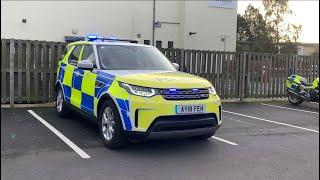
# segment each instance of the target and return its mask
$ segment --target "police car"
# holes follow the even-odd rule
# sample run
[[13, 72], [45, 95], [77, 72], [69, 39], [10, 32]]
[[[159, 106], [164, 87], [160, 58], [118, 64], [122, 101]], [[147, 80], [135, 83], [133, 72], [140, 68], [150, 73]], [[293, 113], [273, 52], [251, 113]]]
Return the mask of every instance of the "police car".
[[152, 46], [139, 44], [134, 40], [107, 38], [90, 35], [87, 41], [79, 41], [68, 44], [64, 56], [58, 61], [57, 74], [57, 80], [55, 86], [57, 94], [56, 101], [56, 109], [58, 116], [63, 117], [70, 113], [78, 112], [98, 122], [100, 135], [105, 145], [110, 149], [122, 147], [130, 141], [165, 138], [197, 137], [201, 139], [212, 137], [221, 124], [221, 102], [213, 86], [205, 79], [186, 73], [178, 71], [179, 65], [173, 64], [156, 48]]

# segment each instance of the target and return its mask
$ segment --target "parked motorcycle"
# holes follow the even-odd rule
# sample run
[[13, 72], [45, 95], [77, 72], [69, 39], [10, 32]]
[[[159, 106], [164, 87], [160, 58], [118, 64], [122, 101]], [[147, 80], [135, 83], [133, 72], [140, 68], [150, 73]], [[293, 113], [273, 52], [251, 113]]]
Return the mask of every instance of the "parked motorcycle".
[[308, 83], [306, 78], [296, 75], [291, 75], [287, 80], [286, 84], [287, 88], [288, 96], [288, 100], [291, 104], [295, 105], [299, 105], [300, 104], [304, 101], [311, 102], [318, 102], [319, 104], [319, 77], [314, 80], [312, 84]]

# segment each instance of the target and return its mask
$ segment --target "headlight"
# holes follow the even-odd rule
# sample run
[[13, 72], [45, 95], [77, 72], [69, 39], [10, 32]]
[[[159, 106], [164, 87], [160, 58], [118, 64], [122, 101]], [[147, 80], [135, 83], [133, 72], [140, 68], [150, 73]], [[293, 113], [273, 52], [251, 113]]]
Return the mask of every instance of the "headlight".
[[217, 94], [215, 89], [212, 85], [210, 88], [209, 86], [209, 90], [208, 88], [210, 94], [216, 95]]
[[146, 97], [151, 97], [155, 95], [156, 94], [156, 90], [152, 88], [138, 86], [132, 85], [127, 84], [119, 82], [120, 87], [124, 88], [128, 93], [139, 96]]

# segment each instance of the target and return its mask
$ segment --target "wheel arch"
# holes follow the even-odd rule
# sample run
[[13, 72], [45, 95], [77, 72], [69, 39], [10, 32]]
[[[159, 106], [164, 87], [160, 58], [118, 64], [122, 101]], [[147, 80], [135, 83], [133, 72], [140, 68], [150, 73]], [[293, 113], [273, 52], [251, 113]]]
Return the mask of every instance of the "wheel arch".
[[57, 92], [59, 87], [62, 89], [63, 92], [62, 86], [60, 82], [61, 81], [57, 81], [55, 84], [54, 90], [56, 91], [54, 92]]
[[123, 129], [124, 131], [125, 129], [125, 125], [121, 111], [121, 110], [117, 102], [116, 101], [115, 97], [114, 97], [107, 92], [106, 92], [104, 93], [103, 93], [100, 97], [98, 101], [97, 108], [96, 113], [97, 111], [97, 119], [99, 116], [100, 110], [102, 105], [106, 100], [111, 102], [114, 103], [118, 111], [121, 121]]
[[66, 99], [64, 91], [64, 89], [61, 82], [58, 80], [55, 84], [54, 91], [55, 89], [55, 95], [57, 95], [57, 92], [59, 88], [61, 88], [64, 100], [65, 102]]

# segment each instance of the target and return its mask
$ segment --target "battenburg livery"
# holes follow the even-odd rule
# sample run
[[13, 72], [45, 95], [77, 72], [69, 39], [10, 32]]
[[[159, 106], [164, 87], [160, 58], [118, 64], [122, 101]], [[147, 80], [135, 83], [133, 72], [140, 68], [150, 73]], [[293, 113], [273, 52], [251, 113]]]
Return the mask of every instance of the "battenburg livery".
[[152, 46], [138, 44], [135, 40], [107, 38], [91, 35], [87, 41], [81, 41], [68, 44], [63, 57], [58, 63], [56, 88], [57, 94], [56, 109], [59, 116], [63, 117], [70, 113], [71, 109], [97, 121], [99, 125], [99, 132], [105, 145], [110, 148], [116, 148], [124, 146], [128, 141], [163, 138], [173, 138], [194, 136], [203, 139], [210, 138], [221, 125], [221, 102], [213, 86], [205, 79], [186, 73], [178, 71], [179, 65], [171, 62], [156, 48]]

